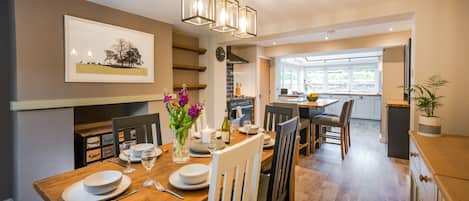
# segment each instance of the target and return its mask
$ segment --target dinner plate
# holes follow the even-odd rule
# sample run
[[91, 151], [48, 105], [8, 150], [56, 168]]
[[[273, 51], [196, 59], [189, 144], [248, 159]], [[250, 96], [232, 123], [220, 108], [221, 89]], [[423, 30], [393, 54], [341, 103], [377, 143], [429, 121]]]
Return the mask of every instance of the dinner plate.
[[[131, 162], [134, 163], [139, 162], [141, 161], [141, 157], [137, 157], [131, 156]], [[127, 161], [128, 159], [127, 155], [122, 153], [120, 153], [119, 156], [120, 159], [124, 161]], [[155, 147], [156, 155], [158, 156], [162, 154], [163, 152], [159, 147]], [[126, 150], [126, 152], [130, 152], [132, 150]]]
[[209, 171], [209, 176], [208, 176], [206, 181], [202, 183], [193, 185], [185, 184], [182, 180], [179, 174], [179, 170], [176, 171], [170, 175], [169, 179], [169, 183], [174, 187], [183, 190], [196, 190], [203, 189], [209, 187], [210, 179], [210, 175], [211, 173]]
[[258, 131], [254, 132], [247, 132], [244, 127], [240, 127], [238, 130], [239, 132], [244, 133], [250, 134], [250, 135], [259, 133], [264, 132], [264, 129], [263, 128], [259, 128]]
[[121, 194], [127, 190], [131, 184], [131, 178], [126, 175], [122, 175], [122, 179], [120, 183], [117, 188], [109, 193], [100, 195], [95, 195], [87, 192], [84, 187], [83, 182], [83, 180], [80, 180], [80, 181], [73, 184], [67, 188], [66, 188], [62, 194], [62, 196], [63, 200], [68, 201], [94, 201], [107, 200], [115, 197]]
[[275, 144], [275, 140], [274, 139], [270, 139], [270, 142], [263, 145], [263, 148], [270, 148], [274, 146]]

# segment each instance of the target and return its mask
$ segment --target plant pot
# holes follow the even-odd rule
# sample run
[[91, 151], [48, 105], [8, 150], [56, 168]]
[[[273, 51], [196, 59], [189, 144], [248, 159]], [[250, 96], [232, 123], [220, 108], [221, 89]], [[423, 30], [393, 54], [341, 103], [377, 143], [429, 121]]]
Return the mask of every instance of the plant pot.
[[189, 132], [188, 128], [183, 130], [173, 130], [173, 154], [172, 156], [173, 162], [178, 163], [186, 163], [189, 161], [190, 157], [190, 141]]
[[418, 133], [419, 134], [424, 136], [433, 137], [437, 137], [441, 136], [441, 121], [439, 117], [433, 117], [419, 116]]

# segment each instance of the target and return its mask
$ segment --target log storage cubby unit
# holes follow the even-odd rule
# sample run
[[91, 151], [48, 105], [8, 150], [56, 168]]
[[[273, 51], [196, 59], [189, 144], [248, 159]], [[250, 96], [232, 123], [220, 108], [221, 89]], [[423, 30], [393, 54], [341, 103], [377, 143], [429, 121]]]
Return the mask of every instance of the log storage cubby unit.
[[[115, 156], [114, 143], [114, 138], [112, 132], [112, 121], [105, 121], [103, 122], [90, 123], [77, 125], [76, 124], [74, 133], [75, 141], [75, 168], [80, 168], [92, 163], [104, 160]], [[124, 135], [122, 131], [119, 135], [119, 143], [122, 143], [124, 140]], [[135, 133], [131, 133], [131, 138], [136, 139]]]
[[198, 38], [181, 33], [173, 33], [173, 89], [177, 94], [177, 91], [181, 89], [183, 84], [185, 83], [191, 97], [190, 102], [199, 102], [199, 95], [198, 90], [206, 89], [207, 85], [199, 82], [199, 73], [205, 71], [207, 67], [199, 65], [199, 55], [205, 54], [206, 50], [207, 49], [199, 48], [199, 43]]

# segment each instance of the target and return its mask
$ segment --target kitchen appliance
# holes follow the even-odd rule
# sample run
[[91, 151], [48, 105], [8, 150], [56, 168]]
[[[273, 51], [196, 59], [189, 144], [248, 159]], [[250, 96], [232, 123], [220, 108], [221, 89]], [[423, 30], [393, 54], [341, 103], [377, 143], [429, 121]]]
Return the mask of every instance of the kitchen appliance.
[[242, 98], [236, 98], [228, 99], [227, 103], [228, 113], [230, 120], [232, 120], [236, 119], [236, 108], [239, 106], [241, 109], [243, 115], [244, 115], [242, 119], [244, 120], [239, 123], [245, 122], [243, 121], [245, 120], [249, 120], [254, 123], [254, 113], [255, 109], [254, 104], [254, 98], [246, 97]]

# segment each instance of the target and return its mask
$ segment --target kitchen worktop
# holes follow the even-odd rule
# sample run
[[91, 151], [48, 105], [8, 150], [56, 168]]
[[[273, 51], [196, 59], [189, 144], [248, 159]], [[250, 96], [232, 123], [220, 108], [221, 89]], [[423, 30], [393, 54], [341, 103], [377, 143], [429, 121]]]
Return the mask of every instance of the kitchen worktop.
[[387, 100], [386, 103], [387, 106], [392, 107], [400, 107], [405, 108], [409, 107], [409, 105], [408, 101], [402, 100]]
[[443, 135], [440, 137], [427, 137], [419, 135], [414, 131], [409, 132], [411, 138], [419, 151], [425, 163], [428, 167], [431, 173], [435, 178], [436, 183], [448, 200], [467, 200], [466, 191], [469, 190], [469, 137], [450, 135]]

